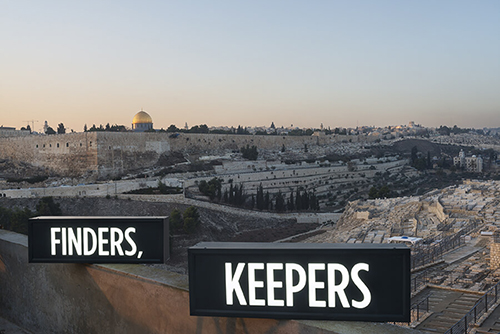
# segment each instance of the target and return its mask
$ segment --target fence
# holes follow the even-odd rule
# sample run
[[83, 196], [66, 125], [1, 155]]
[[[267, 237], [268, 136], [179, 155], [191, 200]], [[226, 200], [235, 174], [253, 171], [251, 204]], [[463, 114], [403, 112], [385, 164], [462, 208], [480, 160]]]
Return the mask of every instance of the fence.
[[411, 267], [413, 269], [432, 263], [436, 262], [441, 259], [444, 253], [458, 247], [464, 243], [463, 236], [473, 230], [478, 226], [478, 221], [473, 220], [466, 226], [453, 235], [446, 236], [440, 235], [431, 239], [427, 239], [422, 243], [412, 248]]
[[425, 315], [428, 311], [429, 313], [429, 299], [432, 294], [428, 294], [424, 299], [417, 303], [411, 306], [411, 322], [419, 321], [423, 315]]
[[411, 293], [414, 293], [418, 291], [418, 289], [426, 285], [428, 280], [428, 277], [427, 272], [424, 272], [411, 278]]
[[448, 330], [444, 334], [464, 334], [470, 331], [472, 326], [476, 324], [478, 319], [486, 313], [497, 301], [499, 296], [498, 295], [500, 282], [499, 282], [484, 294], [467, 314]]
[[421, 320], [424, 315], [429, 312], [429, 297], [433, 294], [429, 294], [423, 299], [417, 303], [416, 303], [411, 306], [410, 313], [410, 322], [407, 323], [395, 322], [393, 324], [406, 327], [411, 323], [417, 322], [417, 321]]

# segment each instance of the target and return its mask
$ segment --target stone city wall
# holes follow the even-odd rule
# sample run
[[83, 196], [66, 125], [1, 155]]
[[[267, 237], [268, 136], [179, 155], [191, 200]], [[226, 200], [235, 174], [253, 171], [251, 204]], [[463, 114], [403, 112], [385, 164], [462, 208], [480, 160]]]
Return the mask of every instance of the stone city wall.
[[71, 134], [48, 135], [33, 135], [24, 137], [10, 138], [0, 138], [0, 158], [7, 158], [15, 161], [26, 162], [39, 167], [46, 168], [49, 172], [63, 175], [72, 176], [80, 175], [84, 173], [97, 171], [97, 137], [95, 133], [69, 133]]
[[0, 137], [20, 137], [29, 136], [31, 133], [31, 131], [27, 130], [18, 130], [0, 127]]
[[172, 151], [177, 151], [190, 155], [218, 154], [233, 150], [235, 151], [246, 145], [255, 145], [259, 149], [280, 150], [284, 144], [287, 149], [303, 149], [307, 147], [334, 145], [343, 142], [349, 142], [372, 141], [376, 139], [368, 136], [343, 136], [339, 135], [321, 136], [264, 136], [242, 135], [194, 134], [179, 133], [176, 137], [169, 133], [141, 133], [89, 132], [51, 135], [35, 135], [19, 138], [0, 138], [0, 157], [30, 163], [37, 166], [46, 168], [50, 171], [67, 176], [75, 176], [90, 172], [95, 173], [100, 177], [111, 177], [154, 165], [162, 154], [167, 154]]

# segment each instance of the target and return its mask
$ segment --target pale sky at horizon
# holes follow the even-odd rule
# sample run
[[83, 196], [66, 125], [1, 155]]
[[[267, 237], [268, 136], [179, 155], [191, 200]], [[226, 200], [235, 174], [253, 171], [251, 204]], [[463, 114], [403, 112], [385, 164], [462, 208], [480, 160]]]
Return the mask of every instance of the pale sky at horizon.
[[280, 0], [252, 1], [126, 1], [0, 0], [0, 125], [22, 128], [28, 120], [39, 120], [34, 129], [40, 129], [46, 119], [54, 129], [61, 122], [75, 131], [82, 131], [84, 124], [122, 124], [130, 127], [134, 114], [142, 108], [152, 116], [155, 128], [205, 124], [212, 126], [252, 126], [265, 125], [311, 127], [354, 127], [358, 125], [399, 125], [414, 121], [425, 126], [500, 127], [500, 0], [468, 1], [374, 1], [302, 1]]

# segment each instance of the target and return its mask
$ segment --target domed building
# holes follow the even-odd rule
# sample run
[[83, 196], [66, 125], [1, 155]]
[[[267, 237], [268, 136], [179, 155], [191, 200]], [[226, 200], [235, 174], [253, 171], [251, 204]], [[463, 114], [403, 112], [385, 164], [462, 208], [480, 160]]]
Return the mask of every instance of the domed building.
[[153, 129], [153, 123], [152, 119], [149, 114], [144, 111], [141, 109], [134, 117], [132, 123], [132, 130], [136, 132], [142, 132]]

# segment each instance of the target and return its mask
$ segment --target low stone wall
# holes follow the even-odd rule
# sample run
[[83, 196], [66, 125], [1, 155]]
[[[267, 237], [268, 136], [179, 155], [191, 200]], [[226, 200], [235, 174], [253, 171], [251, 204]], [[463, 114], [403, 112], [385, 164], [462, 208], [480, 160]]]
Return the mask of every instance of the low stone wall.
[[0, 316], [25, 329], [37, 333], [195, 333], [203, 334], [221, 333], [266, 333], [281, 334], [306, 333], [310, 334], [347, 333], [417, 333], [412, 330], [387, 324], [350, 322], [316, 321], [282, 321], [267, 319], [196, 317], [189, 315], [189, 294], [186, 276], [173, 273], [143, 265], [94, 265], [72, 264], [28, 264], [27, 236], [0, 229]]
[[500, 268], [500, 243], [492, 242], [490, 245], [490, 269], [492, 269], [492, 270]]

